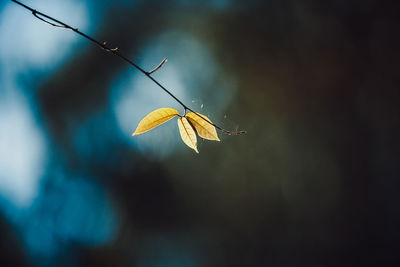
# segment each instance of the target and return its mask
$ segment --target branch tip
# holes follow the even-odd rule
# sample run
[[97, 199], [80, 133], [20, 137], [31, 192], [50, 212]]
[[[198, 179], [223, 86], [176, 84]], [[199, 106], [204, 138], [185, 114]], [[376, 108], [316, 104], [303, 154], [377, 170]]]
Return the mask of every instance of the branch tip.
[[167, 58], [164, 58], [160, 63], [159, 65], [154, 68], [154, 69], [149, 72], [146, 73], [149, 75], [153, 73], [162, 67], [164, 64], [165, 63], [167, 62]]

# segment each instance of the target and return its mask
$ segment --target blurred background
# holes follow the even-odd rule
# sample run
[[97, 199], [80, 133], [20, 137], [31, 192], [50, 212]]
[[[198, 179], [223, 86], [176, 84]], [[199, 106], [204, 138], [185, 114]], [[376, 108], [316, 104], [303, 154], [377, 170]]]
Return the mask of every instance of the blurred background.
[[148, 133], [135, 137], [131, 135], [141, 118], [152, 110], [162, 107], [183, 108], [136, 69], [72, 32], [47, 25], [13, 2], [7, 0], [0, 4], [0, 266], [136, 266], [141, 267], [174, 266], [179, 267], [218, 266], [399, 266], [400, 214], [399, 173], [400, 161], [399, 84], [400, 38], [399, 1], [358, 0], [310, 1], [283, 0], [247, 1], [223, 0], [122, 0], [114, 1], [42, 0], [22, 1], [31, 7], [55, 17], [114, 47], [146, 70], [151, 70], [166, 56], [169, 61], [153, 75], [186, 104], [228, 130], [248, 130], [247, 135], [235, 136], [220, 135], [221, 143], [199, 140], [199, 154], [185, 146], [179, 136], [176, 121], [172, 120]]

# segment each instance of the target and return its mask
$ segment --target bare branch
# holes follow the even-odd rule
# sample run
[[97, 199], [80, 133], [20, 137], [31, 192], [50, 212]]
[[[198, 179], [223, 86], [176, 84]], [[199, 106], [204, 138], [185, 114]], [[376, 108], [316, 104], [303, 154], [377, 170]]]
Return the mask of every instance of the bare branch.
[[78, 30], [78, 28], [74, 28], [65, 23], [58, 20], [50, 16], [36, 10], [16, 0], [10, 0], [13, 2], [23, 7], [28, 10], [38, 19], [52, 26], [62, 28], [69, 29], [94, 43], [99, 46], [106, 51], [110, 52], [119, 57], [123, 60], [137, 69], [145, 75], [150, 79], [164, 91], [168, 94], [175, 100], [184, 108], [186, 114], [186, 109], [194, 113], [198, 116], [224, 133], [230, 135], [237, 135], [246, 133], [246, 131], [229, 131], [213, 123], [197, 113], [190, 108], [186, 105], [167, 89], [151, 76], [151, 74], [158, 70], [167, 60], [166, 58], [155, 68], [151, 71], [147, 72], [125, 56], [119, 52], [119, 47], [114, 48], [108, 47], [106, 42], [101, 42], [97, 40]]

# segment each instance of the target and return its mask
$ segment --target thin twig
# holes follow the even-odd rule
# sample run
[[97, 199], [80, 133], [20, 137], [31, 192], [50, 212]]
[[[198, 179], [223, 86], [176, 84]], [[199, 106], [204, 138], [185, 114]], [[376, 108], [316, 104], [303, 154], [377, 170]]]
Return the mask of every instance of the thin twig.
[[69, 29], [94, 43], [106, 51], [111, 53], [119, 57], [137, 69], [145, 75], [181, 105], [184, 109], [192, 112], [207, 122], [215, 127], [219, 130], [229, 135], [237, 135], [242, 134], [247, 132], [245, 131], [229, 131], [213, 123], [194, 111], [186, 105], [156, 80], [150, 75], [157, 70], [165, 63], [166, 59], [163, 60], [156, 68], [149, 72], [146, 71], [137, 65], [132, 61], [125, 56], [120, 53], [118, 48], [112, 48], [108, 47], [106, 42], [101, 42], [97, 40], [78, 30], [78, 28], [74, 28], [65, 23], [58, 20], [50, 16], [36, 10], [16, 0], [10, 0], [13, 2], [21, 6], [30, 11], [35, 17], [44, 22], [52, 26], [62, 28]]
[[148, 74], [152, 74], [153, 73], [159, 69], [163, 66], [163, 64], [167, 62], [167, 58], [164, 58], [158, 66], [157, 66], [152, 70], [148, 72]]
[[34, 16], [38, 19], [50, 25], [55, 27], [66, 28], [68, 28], [63, 25], [58, 25], [51, 22], [39, 16], [36, 10], [33, 10], [32, 12], [33, 16]]

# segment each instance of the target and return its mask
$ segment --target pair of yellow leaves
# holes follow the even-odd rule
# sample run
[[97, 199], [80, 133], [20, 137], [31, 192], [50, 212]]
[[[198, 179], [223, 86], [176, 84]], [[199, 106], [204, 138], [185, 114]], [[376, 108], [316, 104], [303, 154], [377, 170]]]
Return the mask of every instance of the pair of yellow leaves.
[[182, 140], [188, 146], [193, 149], [198, 153], [197, 146], [197, 139], [196, 134], [205, 139], [211, 140], [220, 141], [215, 128], [207, 117], [201, 114], [197, 114], [192, 112], [189, 113], [184, 116], [180, 116], [178, 111], [174, 109], [170, 108], [161, 108], [151, 112], [142, 119], [136, 129], [132, 136], [138, 135], [144, 133], [169, 120], [178, 115], [178, 126]]

